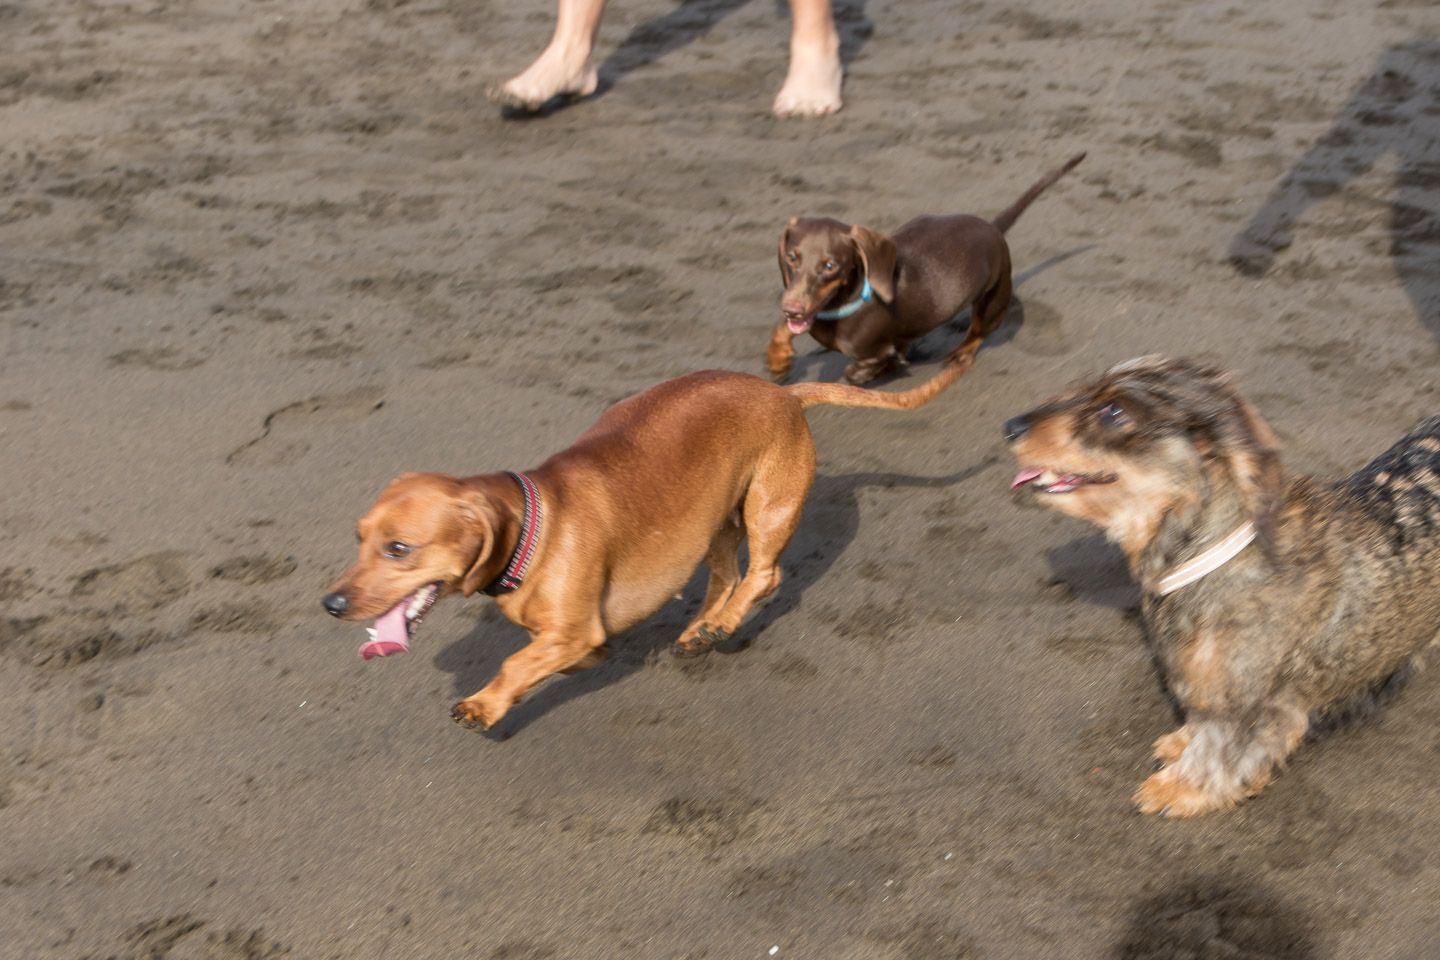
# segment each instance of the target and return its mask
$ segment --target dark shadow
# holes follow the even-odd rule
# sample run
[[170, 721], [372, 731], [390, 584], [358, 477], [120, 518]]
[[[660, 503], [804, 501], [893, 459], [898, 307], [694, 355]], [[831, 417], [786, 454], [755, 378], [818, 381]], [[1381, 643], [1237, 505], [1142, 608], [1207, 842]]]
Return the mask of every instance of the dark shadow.
[[1112, 956], [1118, 960], [1225, 960], [1242, 957], [1270, 960], [1312, 960], [1318, 955], [1310, 931], [1311, 923], [1299, 913], [1282, 905], [1272, 894], [1255, 884], [1217, 879], [1203, 879], [1167, 883], [1163, 892], [1133, 905], [1126, 932]]
[[636, 26], [598, 67], [599, 83], [596, 96], [602, 95], [623, 76], [644, 67], [706, 35], [721, 20], [749, 2], [749, 0], [682, 0], [672, 11]]
[[867, 473], [817, 477], [808, 499], [805, 514], [799, 529], [786, 550], [784, 563], [785, 581], [773, 599], [743, 626], [739, 640], [742, 646], [756, 639], [772, 624], [795, 608], [808, 588], [820, 580], [849, 545], [859, 527], [858, 490], [876, 487], [922, 489], [946, 488], [970, 479], [996, 463], [997, 457], [991, 456], [951, 474], [935, 477], [916, 477], [897, 474]]
[[1019, 273], [1012, 274], [1012, 287], [1018, 288], [1030, 280], [1044, 272], [1074, 257], [1097, 248], [1100, 244], [1094, 243], [1089, 243], [1060, 252], [1034, 265]]
[[[1184, 710], [1168, 684], [1165, 668], [1157, 645], [1141, 613], [1141, 590], [1131, 575], [1122, 551], [1098, 532], [1092, 532], [1048, 551], [1047, 558], [1051, 571], [1050, 583], [1074, 599], [1094, 605], [1122, 611], [1127, 619], [1138, 622], [1144, 644], [1149, 655], [1157, 688], [1169, 706], [1176, 722], [1184, 722]], [[1033, 509], [1047, 509], [1034, 504]]]
[[[746, 622], [730, 645], [709, 656], [721, 655], [741, 650], [797, 605], [808, 588], [819, 581], [850, 544], [859, 528], [858, 491], [867, 488], [940, 488], [963, 482], [996, 462], [993, 457], [954, 473], [938, 477], [912, 477], [895, 474], [868, 473], [816, 477], [800, 526], [781, 559], [785, 580], [776, 595]], [[592, 670], [548, 681], [515, 706], [486, 736], [497, 741], [509, 738], [556, 706], [619, 681], [662, 656], [697, 611], [707, 583], [703, 563], [680, 596], [631, 629], [609, 639], [610, 659]], [[477, 627], [436, 654], [433, 665], [452, 674], [456, 698], [473, 694], [497, 673], [503, 660], [529, 642], [524, 630], [504, 620], [495, 606], [487, 604]]]
[[[1123, 552], [1100, 532], [1092, 532], [1048, 551], [1047, 558], [1051, 572], [1050, 583], [1062, 587], [1076, 598], [1090, 604], [1125, 611], [1139, 611], [1140, 591], [1129, 570]], [[1048, 509], [1035, 503], [1033, 509]], [[1022, 492], [1020, 501], [1025, 502], [1026, 495]]]
[[[1267, 275], [1297, 239], [1293, 233], [1296, 221], [1310, 208], [1341, 192], [1351, 192], [1364, 203], [1389, 207], [1389, 251], [1399, 278], [1423, 327], [1440, 340], [1440, 226], [1440, 78], [1440, 42], [1414, 42], [1392, 46], [1382, 53], [1371, 75], [1361, 83], [1325, 133], [1293, 166], [1229, 248], [1229, 260], [1238, 271], [1253, 278]], [[1361, 195], [1352, 183], [1385, 156], [1393, 156], [1396, 166], [1394, 186], [1388, 199]], [[1319, 223], [1302, 226], [1297, 248], [1280, 265], [1280, 269], [1304, 270], [1307, 258], [1303, 254], [1305, 236], [1336, 232], [1336, 226]]]
[[[705, 36], [718, 23], [751, 0], [681, 0], [674, 10], [636, 26], [597, 67], [598, 87], [589, 97], [556, 97], [535, 112], [505, 107], [501, 112], [508, 119], [533, 119], [547, 116], [564, 107], [602, 96], [627, 74], [650, 65], [667, 55]], [[832, 9], [841, 43], [840, 54], [842, 64], [847, 70], [873, 32], [873, 23], [864, 15], [865, 0], [832, 0]], [[778, 3], [777, 8], [788, 32], [789, 10], [788, 3]], [[777, 70], [777, 77], [784, 77], [783, 71]]]
[[1373, 721], [1407, 687], [1418, 669], [1413, 662], [1407, 662], [1401, 668], [1373, 684], [1368, 690], [1344, 700], [1325, 706], [1311, 713], [1311, 726], [1306, 736], [1307, 740], [1314, 741], [1351, 732]]

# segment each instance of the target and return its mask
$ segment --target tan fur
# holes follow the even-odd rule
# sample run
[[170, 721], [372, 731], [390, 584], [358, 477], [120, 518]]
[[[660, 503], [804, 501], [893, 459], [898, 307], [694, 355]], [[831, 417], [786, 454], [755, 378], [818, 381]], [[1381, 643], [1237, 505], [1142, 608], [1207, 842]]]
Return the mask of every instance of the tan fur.
[[[677, 653], [700, 653], [737, 630], [756, 604], [775, 592], [782, 580], [778, 558], [794, 531], [814, 475], [815, 451], [803, 410], [817, 404], [908, 409], [927, 403], [964, 371], [956, 366], [911, 391], [887, 393], [831, 384], [781, 386], [747, 375], [712, 370], [670, 380], [613, 406], [573, 445], [526, 473], [540, 491], [543, 513], [539, 542], [522, 586], [495, 599], [505, 616], [531, 633], [532, 643], [508, 659], [490, 684], [454, 706], [456, 720], [491, 727], [532, 686], [554, 673], [583, 669], [604, 661], [606, 638], [646, 618], [683, 587], [700, 561], [708, 563], [710, 578], [700, 611], [676, 640]], [[375, 618], [422, 586], [439, 582], [443, 594], [471, 595], [496, 579], [515, 550], [523, 517], [523, 495], [512, 477], [499, 473], [463, 478], [438, 474], [405, 474], [391, 483], [359, 523], [360, 556], [327, 596], [346, 601], [340, 616], [353, 620]], [[737, 555], [742, 539], [749, 543], [749, 566], [742, 576]], [[386, 556], [387, 545], [397, 541], [411, 548], [402, 559]]]

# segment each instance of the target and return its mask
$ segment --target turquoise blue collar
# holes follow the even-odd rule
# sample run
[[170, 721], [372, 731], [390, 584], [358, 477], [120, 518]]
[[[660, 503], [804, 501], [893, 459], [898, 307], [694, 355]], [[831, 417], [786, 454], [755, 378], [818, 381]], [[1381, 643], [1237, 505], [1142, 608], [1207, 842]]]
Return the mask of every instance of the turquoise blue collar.
[[819, 311], [815, 315], [816, 319], [829, 321], [843, 319], [853, 315], [872, 299], [873, 292], [867, 275], [864, 279], [863, 287], [857, 298], [841, 307]]

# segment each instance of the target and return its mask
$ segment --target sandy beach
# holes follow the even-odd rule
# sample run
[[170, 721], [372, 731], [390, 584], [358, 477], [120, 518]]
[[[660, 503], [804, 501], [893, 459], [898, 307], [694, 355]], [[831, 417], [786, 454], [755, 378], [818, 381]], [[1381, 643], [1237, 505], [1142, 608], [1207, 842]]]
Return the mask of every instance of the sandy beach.
[[[1068, 383], [1145, 352], [1194, 355], [1229, 367], [1283, 440], [1289, 470], [1336, 476], [1358, 467], [1440, 406], [1440, 12], [1433, 1], [837, 0], [847, 65], [846, 108], [827, 121], [777, 121], [767, 112], [785, 71], [786, 9], [772, 2], [616, 0], [600, 32], [601, 94], [540, 119], [504, 118], [483, 92], [541, 50], [554, 14], [549, 0], [0, 0], [0, 771], [0, 954], [20, 960], [377, 960], [1141, 958], [1420, 958], [1440, 951], [1440, 678], [1422, 673], [1384, 712], [1309, 743], [1264, 795], [1234, 812], [1181, 823], [1137, 816], [1128, 798], [1150, 769], [1149, 743], [1174, 724], [1146, 651], [1124, 558], [1092, 529], [1012, 497], [1000, 424]], [[911, 413], [825, 409], [811, 413], [820, 471], [777, 598], [746, 628], [744, 649], [681, 662], [666, 650], [697, 605], [704, 581], [618, 639], [607, 665], [544, 685], [487, 734], [451, 724], [450, 703], [479, 688], [526, 638], [482, 597], [440, 603], [405, 656], [361, 663], [362, 628], [325, 617], [319, 595], [353, 558], [355, 520], [398, 472], [523, 470], [568, 444], [613, 401], [674, 375], [714, 366], [760, 374], [781, 291], [774, 250], [786, 217], [813, 213], [889, 231], [920, 212], [997, 213], [1045, 171], [1082, 149], [1090, 155], [1011, 229], [1018, 304], [969, 374], [931, 406]], [[919, 384], [961, 334], [955, 325], [927, 337], [892, 390]], [[845, 361], [801, 337], [795, 378], [836, 380]]]

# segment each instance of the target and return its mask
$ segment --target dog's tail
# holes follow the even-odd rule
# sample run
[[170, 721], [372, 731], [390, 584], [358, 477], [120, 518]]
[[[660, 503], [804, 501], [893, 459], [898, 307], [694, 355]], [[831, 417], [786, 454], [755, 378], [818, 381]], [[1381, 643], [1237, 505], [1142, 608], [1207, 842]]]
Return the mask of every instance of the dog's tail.
[[991, 222], [1003, 235], [1017, 221], [1020, 216], [1038, 196], [1081, 162], [1086, 156], [1086, 152], [1081, 152], [1068, 160], [1065, 164], [1046, 175], [1029, 188], [1018, 200], [995, 217]]
[[822, 405], [913, 410], [927, 404], [962, 376], [973, 363], [973, 354], [967, 354], [958, 358], [949, 360], [941, 371], [919, 386], [906, 391], [890, 392], [863, 389], [858, 387], [836, 383], [805, 382], [791, 385], [784, 388], [805, 408]]

